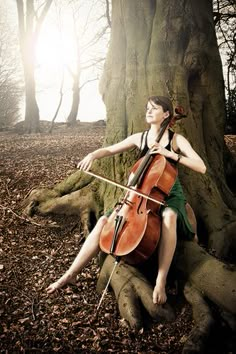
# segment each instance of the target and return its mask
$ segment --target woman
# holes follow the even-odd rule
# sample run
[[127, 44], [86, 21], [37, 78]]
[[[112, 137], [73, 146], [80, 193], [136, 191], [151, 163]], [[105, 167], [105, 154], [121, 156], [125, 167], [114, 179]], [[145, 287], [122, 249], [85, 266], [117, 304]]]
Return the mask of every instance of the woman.
[[[137, 146], [141, 151], [141, 156], [145, 155], [149, 148], [154, 154], [158, 153], [166, 157], [168, 161], [174, 164], [181, 164], [197, 172], [205, 173], [206, 167], [203, 161], [200, 157], [193, 149], [187, 139], [181, 135], [171, 132], [167, 127], [158, 144], [156, 141], [164, 120], [173, 116], [173, 109], [171, 101], [167, 98], [162, 96], [153, 96], [148, 99], [146, 114], [146, 121], [150, 125], [150, 129], [143, 133], [137, 133], [130, 136], [118, 143], [110, 146], [101, 148], [87, 155], [77, 166], [81, 170], [86, 171], [90, 169], [94, 160], [120, 153], [131, 149]], [[153, 302], [157, 304], [162, 304], [166, 302], [167, 298], [165, 289], [168, 272], [172, 261], [176, 246], [177, 238], [177, 231], [184, 237], [190, 239], [194, 239], [194, 234], [187, 218], [185, 207], [185, 200], [181, 186], [178, 177], [167, 199], [168, 207], [162, 207], [162, 231], [158, 247], [158, 272], [155, 286], [153, 292]], [[47, 288], [47, 293], [52, 293], [66, 284], [75, 282], [77, 275], [99, 251], [99, 236], [107, 220], [107, 216], [102, 216], [98, 221], [95, 227], [86, 239], [79, 253], [70, 267], [63, 276]]]

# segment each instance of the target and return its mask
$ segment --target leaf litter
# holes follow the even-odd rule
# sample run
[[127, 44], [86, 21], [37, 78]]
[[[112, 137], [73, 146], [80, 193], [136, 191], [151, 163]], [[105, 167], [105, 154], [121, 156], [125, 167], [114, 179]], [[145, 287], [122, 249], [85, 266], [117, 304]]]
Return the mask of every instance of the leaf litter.
[[0, 135], [0, 148], [1, 152], [0, 171], [0, 286], [1, 315], [0, 330], [0, 351], [7, 353], [25, 352], [60, 353], [164, 353], [181, 353], [184, 344], [193, 325], [191, 309], [179, 294], [175, 300], [176, 320], [169, 324], [152, 323], [138, 332], [130, 328], [120, 316], [113, 293], [109, 291], [97, 315], [95, 311], [101, 297], [96, 293], [96, 286], [99, 270], [96, 258], [89, 264], [78, 277], [76, 285], [67, 286], [48, 296], [45, 290], [47, 286], [65, 272], [80, 249], [83, 238], [80, 228], [79, 220], [74, 216], [58, 216], [50, 217], [34, 216], [33, 219], [24, 217], [21, 212], [22, 203], [31, 190], [37, 187], [49, 187], [62, 180], [72, 172], [80, 158], [102, 145], [105, 131], [104, 127], [91, 124], [72, 130], [60, 130], [53, 134], [20, 135], [5, 132]]

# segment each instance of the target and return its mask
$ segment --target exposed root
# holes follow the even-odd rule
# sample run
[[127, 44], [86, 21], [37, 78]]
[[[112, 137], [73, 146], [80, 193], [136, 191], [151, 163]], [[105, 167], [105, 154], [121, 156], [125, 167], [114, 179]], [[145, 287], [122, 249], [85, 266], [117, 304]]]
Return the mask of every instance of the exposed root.
[[194, 242], [188, 241], [179, 242], [179, 243], [176, 261], [176, 268], [181, 273], [184, 278], [189, 280], [204, 296], [223, 309], [233, 314], [236, 314], [236, 274], [235, 270], [228, 267], [222, 262], [207, 253], [204, 249]]
[[42, 203], [46, 202], [48, 200], [52, 200], [57, 197], [58, 197], [58, 195], [54, 190], [44, 189], [35, 189], [30, 192], [30, 193], [28, 197], [24, 200], [21, 206], [23, 210], [23, 214], [27, 215], [32, 217], [37, 211], [37, 207]]
[[[69, 202], [73, 202], [71, 208], [74, 211], [68, 212], [71, 214], [75, 213], [74, 208], [77, 209], [78, 200], [76, 202], [75, 198], [77, 198], [77, 194], [73, 194], [81, 191], [87, 186], [91, 184], [92, 178], [81, 173], [81, 171], [76, 170], [75, 172], [65, 179], [59, 183], [55, 185], [52, 189], [43, 188], [37, 189], [32, 190], [27, 198], [23, 201], [22, 206], [25, 215], [33, 216], [35, 213], [39, 212], [44, 215], [51, 213], [57, 213], [62, 214], [60, 207], [66, 207], [66, 209], [70, 209]], [[88, 187], [89, 191], [90, 189], [95, 187]], [[78, 209], [76, 212], [78, 215]], [[67, 215], [67, 212], [63, 213]], [[86, 195], [86, 193], [83, 194]]]
[[76, 215], [80, 218], [81, 226], [85, 234], [91, 231], [100, 215], [100, 213], [103, 208], [103, 201], [100, 199], [99, 192], [96, 193], [96, 190], [92, 190], [91, 186], [89, 186], [74, 192], [62, 196], [58, 195], [54, 190], [41, 189], [32, 191], [27, 200], [24, 204], [25, 207], [23, 211], [24, 215], [32, 217], [36, 213], [43, 215], [48, 215], [52, 214], [59, 215]]
[[209, 337], [212, 331], [215, 324], [215, 320], [214, 320], [211, 312], [209, 307], [203, 298], [200, 292], [196, 289], [189, 283], [187, 283], [184, 288], [184, 295], [188, 302], [192, 305], [193, 313], [193, 317], [195, 321], [195, 325], [190, 333], [189, 337], [184, 346], [182, 353], [186, 354], [189, 353], [204, 353], [207, 343]]
[[236, 249], [236, 221], [235, 219], [231, 221], [233, 222], [228, 222], [223, 228], [218, 231], [216, 231], [209, 235], [209, 246], [216, 252], [217, 256], [224, 259], [229, 258], [235, 259]]
[[[126, 264], [121, 261], [118, 265], [111, 280], [111, 287], [113, 288], [118, 304], [120, 315], [127, 320], [131, 328], [139, 329], [143, 327], [143, 312], [141, 303], [151, 318], [160, 321], [171, 321], [175, 318], [172, 308], [167, 304], [160, 306], [153, 303], [152, 299], [153, 287], [141, 273], [136, 268]], [[100, 293], [104, 289], [109, 278], [112, 267], [113, 269], [114, 258], [108, 255], [103, 265], [97, 285], [97, 289]]]
[[21, 220], [25, 222], [30, 223], [33, 225], [35, 225], [41, 227], [49, 227], [56, 228], [60, 226], [54, 225], [56, 224], [44, 223], [38, 223], [32, 220], [30, 216], [27, 217], [21, 216], [17, 213], [12, 210], [11, 208], [0, 205], [0, 209], [6, 210], [11, 213], [16, 217]]

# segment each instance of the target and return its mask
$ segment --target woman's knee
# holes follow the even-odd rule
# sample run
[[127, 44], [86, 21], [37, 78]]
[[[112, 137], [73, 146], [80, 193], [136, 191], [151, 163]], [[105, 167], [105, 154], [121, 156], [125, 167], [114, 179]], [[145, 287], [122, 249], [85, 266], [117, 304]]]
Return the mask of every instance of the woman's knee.
[[169, 208], [165, 208], [165, 209], [162, 214], [162, 218], [164, 223], [171, 224], [176, 223], [177, 219], [177, 214], [173, 209]]
[[108, 219], [108, 217], [104, 215], [100, 217], [97, 222], [97, 225], [102, 226], [103, 226], [107, 223]]

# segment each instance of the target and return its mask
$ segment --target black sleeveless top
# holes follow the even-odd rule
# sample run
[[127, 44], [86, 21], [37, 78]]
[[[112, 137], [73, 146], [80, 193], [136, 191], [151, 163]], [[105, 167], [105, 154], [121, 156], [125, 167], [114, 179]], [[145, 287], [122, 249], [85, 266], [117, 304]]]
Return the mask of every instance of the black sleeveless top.
[[[144, 156], [145, 156], [149, 149], [148, 146], [147, 141], [149, 130], [147, 130], [143, 132], [141, 137], [140, 152], [140, 158]], [[171, 145], [173, 137], [175, 133], [171, 130], [168, 129], [169, 139], [168, 145], [164, 147], [168, 150], [171, 151]], [[177, 162], [171, 159], [166, 159], [169, 160], [172, 164], [176, 164]], [[143, 145], [144, 142], [144, 147]], [[172, 150], [174, 151], [173, 148]]]

